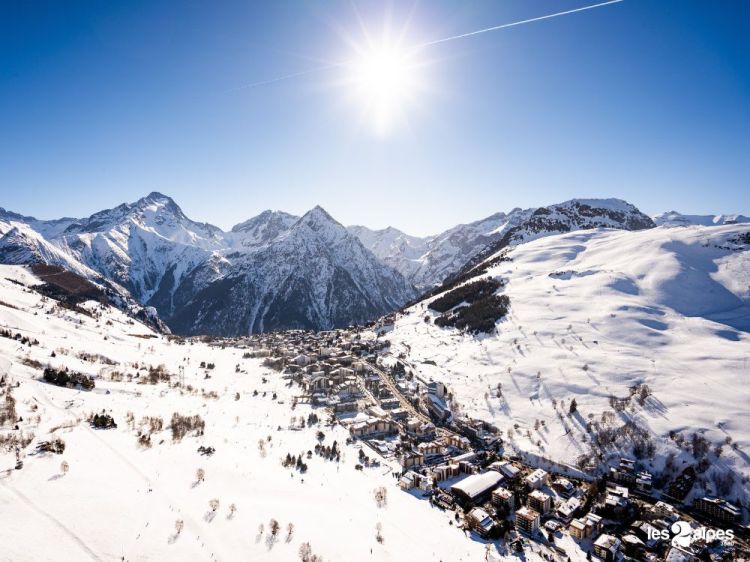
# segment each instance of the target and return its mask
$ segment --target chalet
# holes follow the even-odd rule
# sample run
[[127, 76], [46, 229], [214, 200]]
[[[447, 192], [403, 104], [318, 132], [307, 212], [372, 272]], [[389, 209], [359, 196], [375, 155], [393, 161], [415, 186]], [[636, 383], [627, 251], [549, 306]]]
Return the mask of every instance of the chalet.
[[465, 504], [472, 504], [481, 503], [484, 499], [488, 498], [493, 490], [498, 487], [503, 478], [501, 474], [495, 471], [489, 471], [482, 473], [468, 476], [450, 487], [452, 493]]
[[492, 466], [496, 470], [500, 472], [507, 480], [514, 481], [520, 474], [520, 469], [514, 465], [507, 461], [501, 461], [490, 466]]
[[568, 529], [571, 536], [576, 539], [581, 540], [592, 536], [601, 530], [602, 518], [596, 514], [590, 513], [583, 517], [572, 520]]
[[405, 490], [409, 490], [414, 488], [418, 486], [419, 480], [423, 477], [418, 473], [410, 470], [400, 477], [398, 484], [401, 489]]
[[561, 496], [565, 498], [571, 497], [575, 491], [575, 487], [573, 485], [568, 479], [564, 478], [560, 478], [555, 480], [551, 485], [554, 490]]
[[453, 459], [454, 462], [472, 462], [476, 461], [477, 457], [476, 452], [470, 451], [456, 456]]
[[539, 490], [533, 490], [528, 496], [528, 505], [533, 509], [542, 515], [551, 510], [552, 504], [552, 500], [549, 495]]
[[593, 545], [595, 554], [600, 558], [606, 562], [614, 562], [621, 545], [620, 539], [611, 535], [605, 534], [601, 534], [596, 540]]
[[524, 481], [529, 488], [533, 490], [537, 490], [545, 486], [549, 483], [549, 475], [544, 469], [538, 468], [531, 473], [525, 477]]
[[580, 499], [573, 497], [570, 498], [564, 503], [558, 507], [557, 512], [558, 516], [562, 521], [567, 522], [571, 521], [575, 514], [578, 509], [580, 508], [581, 504]]
[[624, 515], [630, 505], [629, 498], [629, 490], [623, 486], [607, 487], [605, 500], [603, 508], [605, 513], [611, 517], [620, 517]]
[[380, 401], [381, 407], [385, 410], [394, 410], [400, 408], [401, 405], [399, 400], [396, 398], [385, 399]]
[[406, 432], [420, 439], [427, 439], [434, 438], [436, 431], [434, 424], [423, 422], [419, 418], [413, 417], [407, 420], [406, 425]]
[[648, 522], [640, 521], [635, 521], [631, 526], [631, 532], [634, 534], [651, 547], [655, 546], [660, 540], [652, 538], [650, 537], [656, 537], [659, 531], [655, 526]]
[[575, 539], [580, 540], [587, 538], [591, 536], [592, 528], [584, 519], [575, 519], [570, 522], [568, 530], [569, 534]]
[[516, 511], [515, 516], [515, 524], [516, 530], [527, 535], [532, 536], [539, 532], [540, 516], [538, 512], [528, 507], [524, 506]]
[[486, 511], [480, 508], [474, 508], [466, 515], [466, 521], [469, 527], [483, 537], [488, 537], [491, 533], [495, 526], [495, 522]]
[[679, 516], [673, 506], [662, 501], [658, 501], [651, 509], [651, 511], [656, 517], [664, 519], [671, 522], [678, 520]]

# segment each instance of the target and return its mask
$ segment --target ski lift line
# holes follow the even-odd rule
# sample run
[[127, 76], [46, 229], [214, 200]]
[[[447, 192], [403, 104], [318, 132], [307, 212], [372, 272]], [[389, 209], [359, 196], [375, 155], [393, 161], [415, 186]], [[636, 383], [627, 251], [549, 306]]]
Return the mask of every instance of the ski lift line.
[[[604, 2], [563, 11], [509, 23], [499, 25], [474, 31], [422, 43], [412, 47], [416, 50], [435, 45], [469, 37], [485, 33], [499, 30], [581, 12], [624, 2], [626, 0], [609, 0]], [[246, 84], [227, 90], [227, 92], [234, 92], [238, 91], [276, 83], [319, 72], [347, 66], [348, 62], [336, 62], [273, 78]]]

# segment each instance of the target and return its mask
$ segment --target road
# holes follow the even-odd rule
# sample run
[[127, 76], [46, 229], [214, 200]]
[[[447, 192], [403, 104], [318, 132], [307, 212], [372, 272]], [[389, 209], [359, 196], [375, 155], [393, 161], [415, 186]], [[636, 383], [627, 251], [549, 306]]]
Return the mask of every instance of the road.
[[[379, 376], [381, 380], [391, 392], [399, 401], [402, 407], [415, 417], [426, 423], [433, 423], [430, 417], [420, 411], [405, 397], [392, 377], [375, 365], [369, 364], [370, 368]], [[436, 427], [436, 431], [438, 435], [448, 437], [446, 436], [457, 435], [456, 433], [443, 427]]]

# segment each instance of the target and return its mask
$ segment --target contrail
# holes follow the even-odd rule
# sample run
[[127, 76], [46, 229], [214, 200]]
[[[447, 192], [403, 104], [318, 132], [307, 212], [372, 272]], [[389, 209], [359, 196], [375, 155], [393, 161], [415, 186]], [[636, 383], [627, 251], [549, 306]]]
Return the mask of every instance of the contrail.
[[246, 84], [227, 90], [230, 92], [251, 88], [274, 83], [325, 70], [344, 65], [341, 63], [332, 63], [326, 65], [320, 66], [306, 70], [261, 81]]
[[[481, 34], [553, 18], [602, 7], [623, 2], [624, 0], [609, 0], [604, 2], [527, 19], [495, 26], [427, 42], [415, 46], [416, 49], [427, 47], [446, 42], [470, 37]], [[345, 62], [332, 63], [302, 71], [265, 80], [246, 84], [229, 90], [229, 92], [257, 87], [274, 83], [338, 67], [347, 66]]]
[[625, 0], [610, 0], [605, 2], [564, 11], [514, 22], [491, 27], [478, 30], [462, 34], [444, 38], [424, 43], [417, 47], [425, 47], [446, 42], [469, 37], [484, 33], [548, 19], [570, 14], [580, 12], [622, 2]]

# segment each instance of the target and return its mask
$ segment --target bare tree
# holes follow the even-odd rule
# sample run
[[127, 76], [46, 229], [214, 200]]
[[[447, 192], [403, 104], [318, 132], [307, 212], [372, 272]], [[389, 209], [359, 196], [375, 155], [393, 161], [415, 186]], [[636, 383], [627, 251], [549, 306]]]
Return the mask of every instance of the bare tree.
[[291, 541], [293, 535], [294, 529], [294, 524], [290, 522], [287, 526], [287, 532], [286, 539], [285, 539], [287, 543]]
[[387, 489], [382, 486], [377, 488], [373, 491], [376, 504], [378, 508], [384, 508], [387, 504]]
[[269, 531], [273, 537], [276, 537], [279, 531], [280, 526], [279, 522], [275, 519], [272, 518], [269, 523]]
[[179, 519], [175, 521], [175, 530], [178, 537], [181, 533], [184, 527], [184, 521], [181, 519]]
[[237, 511], [237, 507], [235, 503], [231, 503], [229, 507], [229, 514], [228, 518], [231, 519], [233, 518]]
[[382, 534], [382, 525], [379, 521], [376, 525], [376, 538], [377, 542], [382, 544], [384, 542], [384, 538]]
[[197, 482], [203, 482], [205, 479], [205, 472], [203, 468], [198, 468], [196, 472], [196, 478]]
[[62, 473], [63, 474], [67, 474], [69, 471], [69, 463], [65, 460], [61, 462], [60, 469]]
[[218, 509], [220, 504], [219, 500], [214, 498], [209, 501], [209, 508], [210, 506], [212, 512], [216, 512]]

